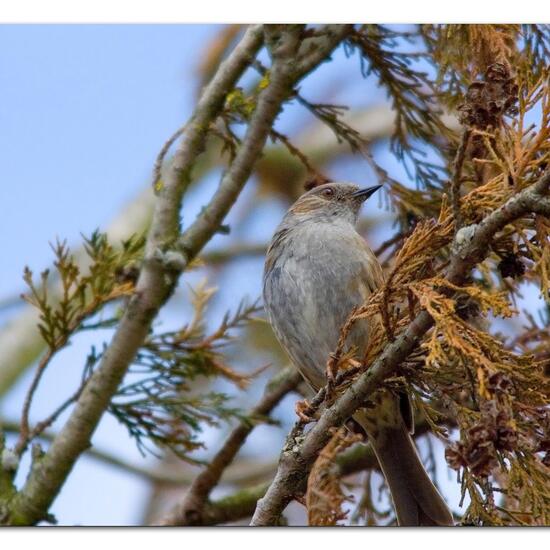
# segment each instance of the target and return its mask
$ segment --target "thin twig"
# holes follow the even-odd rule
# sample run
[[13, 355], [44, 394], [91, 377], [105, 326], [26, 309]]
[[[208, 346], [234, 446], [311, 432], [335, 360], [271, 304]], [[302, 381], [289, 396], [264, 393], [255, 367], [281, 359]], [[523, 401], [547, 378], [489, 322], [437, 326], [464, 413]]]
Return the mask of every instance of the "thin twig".
[[471, 130], [467, 128], [463, 131], [461, 139], [453, 164], [453, 171], [451, 185], [451, 200], [455, 225], [455, 234], [462, 227], [463, 223], [460, 207], [461, 198], [460, 197], [460, 192], [462, 180], [462, 171], [464, 163], [466, 159], [466, 154], [471, 134]]
[[42, 433], [45, 429], [49, 428], [66, 409], [72, 404], [78, 400], [85, 386], [87, 379], [84, 379], [81, 383], [78, 389], [60, 405], [47, 417], [43, 420], [37, 423], [31, 431], [29, 435], [29, 441], [31, 441]]
[[46, 354], [43, 356], [38, 365], [30, 385], [25, 396], [21, 417], [21, 422], [18, 441], [15, 446], [15, 452], [19, 457], [25, 452], [31, 439], [29, 416], [30, 409], [34, 395], [37, 389], [41, 379], [48, 365], [54, 354], [53, 348], [49, 348]]
[[207, 265], [216, 267], [232, 261], [239, 260], [248, 257], [262, 256], [265, 255], [267, 248], [267, 244], [263, 244], [235, 243], [235, 244], [222, 248], [213, 249], [204, 253], [199, 256], [199, 260], [203, 262]]
[[412, 231], [404, 232], [399, 232], [393, 236], [389, 239], [380, 244], [380, 246], [374, 251], [374, 255], [379, 258], [387, 249], [405, 239]]
[[[31, 430], [29, 424], [29, 414], [33, 399], [42, 378], [50, 362], [56, 353], [65, 347], [69, 342], [72, 335], [81, 327], [83, 322], [97, 311], [99, 307], [109, 303], [119, 298], [121, 294], [117, 291], [113, 291], [103, 299], [96, 298], [80, 313], [72, 318], [65, 332], [50, 346], [45, 354], [39, 362], [33, 378], [25, 396], [22, 410], [20, 435], [15, 447], [16, 455], [21, 456], [26, 450], [30, 442], [34, 436], [35, 430]], [[52, 416], [44, 421], [46, 426], [50, 425], [64, 409], [72, 403], [79, 396], [83, 389], [84, 383], [84, 381], [73, 397], [69, 398], [69, 402], [63, 404], [60, 411], [55, 411]]]
[[319, 172], [311, 163], [305, 154], [298, 148], [291, 143], [288, 137], [281, 133], [273, 129], [269, 132], [273, 140], [277, 140], [281, 142], [287, 149], [291, 155], [297, 158], [303, 165], [309, 173], [317, 177], [327, 179], [324, 175]]
[[161, 178], [162, 165], [167, 154], [169, 150], [179, 137], [183, 135], [188, 125], [184, 125], [175, 132], [165, 143], [159, 152], [155, 161], [153, 169], [153, 174], [152, 183], [154, 190], [157, 190], [157, 186]]

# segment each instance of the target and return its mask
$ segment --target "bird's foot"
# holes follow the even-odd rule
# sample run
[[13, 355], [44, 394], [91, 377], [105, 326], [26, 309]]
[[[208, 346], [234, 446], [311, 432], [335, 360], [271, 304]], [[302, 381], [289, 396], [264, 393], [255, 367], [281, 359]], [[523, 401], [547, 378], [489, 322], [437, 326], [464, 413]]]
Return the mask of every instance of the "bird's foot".
[[339, 367], [339, 359], [337, 355], [331, 354], [327, 362], [325, 370], [325, 374], [327, 383], [330, 389], [334, 384]]
[[306, 400], [296, 402], [295, 411], [301, 422], [305, 424], [315, 421], [315, 417], [310, 416], [312, 412], [310, 403]]

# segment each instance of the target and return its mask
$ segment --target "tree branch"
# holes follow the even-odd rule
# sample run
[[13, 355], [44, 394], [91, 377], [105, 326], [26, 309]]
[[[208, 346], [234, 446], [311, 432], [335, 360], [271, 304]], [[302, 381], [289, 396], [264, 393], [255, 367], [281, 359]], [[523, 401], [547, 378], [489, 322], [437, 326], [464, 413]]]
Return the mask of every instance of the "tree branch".
[[[215, 233], [245, 184], [264, 145], [272, 125], [282, 106], [299, 80], [305, 75], [305, 70], [297, 70], [295, 61], [302, 25], [291, 25], [282, 33], [280, 41], [272, 51], [273, 62], [267, 87], [261, 91], [242, 143], [212, 199], [188, 229], [180, 236], [180, 208], [183, 196], [191, 181], [191, 172], [197, 157], [204, 149], [210, 123], [217, 117], [223, 107], [226, 96], [252, 61], [262, 43], [263, 27], [256, 25], [249, 28], [241, 41], [222, 64], [203, 93], [176, 154], [164, 186], [160, 187], [151, 225], [145, 248], [145, 258], [135, 290], [116, 332], [98, 367], [84, 389], [70, 417], [45, 455], [32, 463], [31, 471], [23, 488], [10, 502], [10, 510], [3, 522], [11, 524], [33, 524], [43, 519], [78, 457], [90, 444], [90, 439], [103, 413], [145, 338], [160, 308], [172, 294], [181, 273]], [[343, 38], [345, 27], [340, 32], [332, 34], [319, 48], [320, 61], [328, 56]]]
[[[426, 311], [422, 311], [396, 340], [388, 344], [382, 353], [369, 369], [365, 372], [337, 399], [333, 405], [326, 409], [314, 427], [298, 442], [288, 440], [281, 455], [277, 473], [265, 496], [259, 501], [251, 523], [255, 526], [276, 524], [280, 515], [288, 503], [305, 487], [308, 472], [319, 453], [329, 441], [331, 428], [342, 425], [384, 381], [408, 356], [417, 346], [420, 340], [433, 325], [433, 319]], [[454, 237], [451, 260], [446, 275], [447, 280], [456, 286], [462, 284], [474, 266], [486, 257], [493, 236], [511, 222], [536, 210], [538, 204], [547, 202], [544, 198], [550, 184], [550, 170], [538, 182], [518, 193], [476, 225], [464, 227]]]
[[461, 198], [460, 197], [460, 191], [462, 180], [462, 169], [466, 158], [466, 154], [470, 138], [471, 131], [468, 127], [463, 131], [461, 139], [453, 164], [453, 171], [451, 185], [451, 202], [453, 210], [453, 215], [455, 222], [455, 234], [462, 226], [463, 222], [460, 207]]
[[[257, 108], [253, 115], [244, 139], [230, 168], [223, 177], [220, 185], [211, 201], [190, 227], [186, 230], [178, 241], [178, 248], [188, 261], [189, 257], [194, 257], [210, 238], [222, 222], [230, 207], [235, 201], [264, 145], [270, 130], [282, 103], [291, 93], [295, 84], [314, 67], [296, 69], [295, 50], [298, 46], [299, 28], [293, 28], [282, 41], [272, 50], [273, 64], [270, 73], [268, 88], [259, 96]], [[319, 63], [328, 56], [344, 37], [347, 31], [347, 26], [341, 26], [339, 33], [333, 33], [319, 48], [317, 54], [320, 58]]]
[[[238, 521], [249, 517], [253, 514], [258, 500], [264, 496], [269, 487], [270, 483], [261, 483], [252, 487], [239, 490], [231, 495], [217, 500], [205, 502], [198, 515], [190, 519], [185, 525], [216, 525]], [[359, 443], [336, 456], [337, 473], [338, 477], [345, 477], [366, 470], [375, 470], [379, 471], [380, 467], [371, 445]], [[421, 418], [415, 424], [415, 437], [421, 436], [429, 430], [429, 426], [425, 419]]]
[[[172, 512], [160, 522], [164, 525], [199, 525], [204, 514], [203, 509], [212, 490], [219, 482], [224, 471], [234, 458], [256, 425], [249, 422], [241, 421], [237, 427], [230, 434], [221, 448], [205, 468], [193, 481], [182, 502], [178, 504]], [[264, 394], [260, 401], [246, 416], [252, 418], [268, 415], [286, 394], [294, 389], [303, 380], [294, 367], [288, 367], [271, 380], [267, 386]]]
[[[91, 437], [102, 415], [149, 330], [153, 319], [172, 293], [183, 265], [176, 269], [164, 258], [162, 250], [177, 239], [179, 232], [179, 213], [183, 195], [190, 181], [190, 175], [197, 157], [203, 151], [210, 122], [215, 119], [221, 110], [227, 93], [232, 89], [261, 46], [262, 42], [262, 26], [251, 26], [239, 44], [221, 66], [203, 93], [180, 146], [165, 185], [159, 192], [145, 249], [145, 260], [136, 287], [136, 292], [130, 300], [116, 332], [98, 367], [84, 389], [71, 415], [45, 455], [33, 463], [27, 481], [19, 493], [12, 499], [8, 516], [4, 521], [11, 524], [33, 524], [43, 519], [80, 454], [89, 447]], [[212, 228], [212, 232], [201, 240], [203, 246], [216, 228]], [[198, 245], [192, 257], [201, 249]], [[264, 91], [269, 95], [269, 87]]]

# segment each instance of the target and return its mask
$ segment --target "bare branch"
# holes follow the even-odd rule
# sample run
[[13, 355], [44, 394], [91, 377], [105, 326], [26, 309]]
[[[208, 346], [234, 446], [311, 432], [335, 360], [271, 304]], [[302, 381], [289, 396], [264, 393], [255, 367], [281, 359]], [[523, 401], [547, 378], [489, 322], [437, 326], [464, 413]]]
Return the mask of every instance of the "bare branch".
[[168, 152], [177, 139], [183, 135], [187, 127], [187, 125], [179, 128], [165, 143], [159, 152], [155, 161], [153, 169], [153, 177], [152, 184], [155, 191], [161, 179], [162, 164]]
[[21, 456], [26, 449], [28, 444], [32, 437], [30, 431], [29, 418], [29, 414], [32, 401], [40, 381], [54, 353], [54, 351], [50, 348], [43, 358], [41, 359], [25, 396], [23, 406], [21, 418], [21, 427], [19, 433], [19, 437], [15, 451], [18, 456]]
[[[31, 441], [40, 435], [57, 420], [58, 417], [72, 404], [78, 399], [86, 384], [86, 380], [83, 380], [77, 390], [52, 412], [49, 416], [37, 423], [33, 429], [28, 432], [28, 441]], [[27, 424], [27, 430], [28, 428], [28, 422]]]
[[[194, 480], [182, 501], [170, 514], [160, 522], [164, 525], [195, 525], [199, 524], [204, 513], [203, 509], [212, 490], [219, 482], [224, 471], [234, 458], [256, 425], [249, 422], [241, 421], [239, 425], [233, 430], [220, 449], [206, 467]], [[296, 388], [302, 379], [299, 373], [292, 367], [287, 367], [268, 384], [264, 395], [260, 401], [246, 416], [252, 418], [268, 415], [286, 394]]]
[[455, 222], [455, 233], [461, 228], [463, 222], [460, 210], [460, 193], [462, 174], [462, 169], [466, 158], [466, 154], [471, 133], [471, 130], [468, 128], [463, 131], [461, 140], [457, 150], [453, 165], [453, 171], [451, 185], [451, 201], [453, 210], [453, 214]]
[[[213, 501], [207, 500], [201, 509], [184, 525], [216, 525], [238, 521], [251, 517], [254, 512], [257, 501], [264, 496], [269, 487], [270, 483], [261, 483], [252, 487], [239, 490], [229, 496]], [[336, 456], [336, 463], [339, 477], [346, 477], [367, 470], [379, 470], [379, 465], [371, 445], [359, 443]], [[428, 431], [429, 425], [424, 418], [419, 418], [415, 424], [415, 437], [420, 437]]]
[[220, 67], [215, 76], [205, 90], [190, 122], [188, 131], [176, 154], [173, 166], [165, 185], [160, 191], [147, 241], [145, 262], [137, 283], [136, 292], [132, 297], [110, 345], [97, 369], [82, 392], [73, 412], [45, 455], [32, 466], [30, 474], [22, 490], [12, 500], [7, 523], [18, 524], [33, 524], [43, 519], [78, 457], [89, 446], [91, 437], [104, 411], [148, 332], [152, 320], [171, 294], [177, 279], [172, 269], [159, 256], [159, 251], [179, 235], [179, 212], [183, 194], [190, 181], [191, 170], [205, 143], [209, 124], [220, 112], [226, 95], [234, 86], [262, 44], [262, 27], [257, 25], [249, 28], [240, 43]]

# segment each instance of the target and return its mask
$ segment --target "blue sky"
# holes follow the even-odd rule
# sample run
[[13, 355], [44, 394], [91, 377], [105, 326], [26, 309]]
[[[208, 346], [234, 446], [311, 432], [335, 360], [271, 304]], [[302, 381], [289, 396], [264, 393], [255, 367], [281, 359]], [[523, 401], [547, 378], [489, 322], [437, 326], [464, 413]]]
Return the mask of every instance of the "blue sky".
[[[37, 272], [51, 263], [52, 255], [48, 244], [59, 236], [78, 246], [81, 233], [90, 234], [96, 227], [105, 228], [125, 204], [148, 184], [155, 157], [167, 137], [184, 122], [192, 109], [197, 83], [195, 68], [203, 46], [219, 27], [214, 25], [118, 26], [3, 25], [0, 29], [0, 165], [1, 245], [3, 257], [0, 279], [0, 299], [23, 292], [22, 269], [26, 263]], [[147, 490], [146, 484], [129, 476], [124, 476], [84, 458], [77, 466], [52, 509], [62, 524], [131, 524], [137, 522]], [[34, 409], [36, 417], [48, 411], [77, 379], [92, 339], [85, 336], [61, 353], [45, 379]], [[132, 442], [111, 418], [105, 417], [93, 442], [138, 462], [141, 458]], [[20, 411], [22, 394], [30, 379], [27, 374], [2, 406], [2, 412], [12, 417]]]
[[157, 152], [168, 136], [183, 122], [190, 112], [197, 84], [194, 71], [200, 48], [216, 31], [216, 26], [189, 25], [181, 26], [172, 25], [158, 26], [81, 25], [75, 26], [16, 25], [0, 27], [0, 88], [3, 92], [0, 107], [0, 156], [2, 184], [0, 190], [3, 235], [9, 227], [17, 238], [3, 239], [2, 248], [6, 255], [0, 285], [0, 295], [11, 292], [24, 262], [30, 262], [36, 266], [46, 265], [51, 253], [44, 244], [58, 236], [65, 237], [71, 242], [78, 240], [80, 232], [88, 233], [98, 226], [106, 224], [147, 181]]

